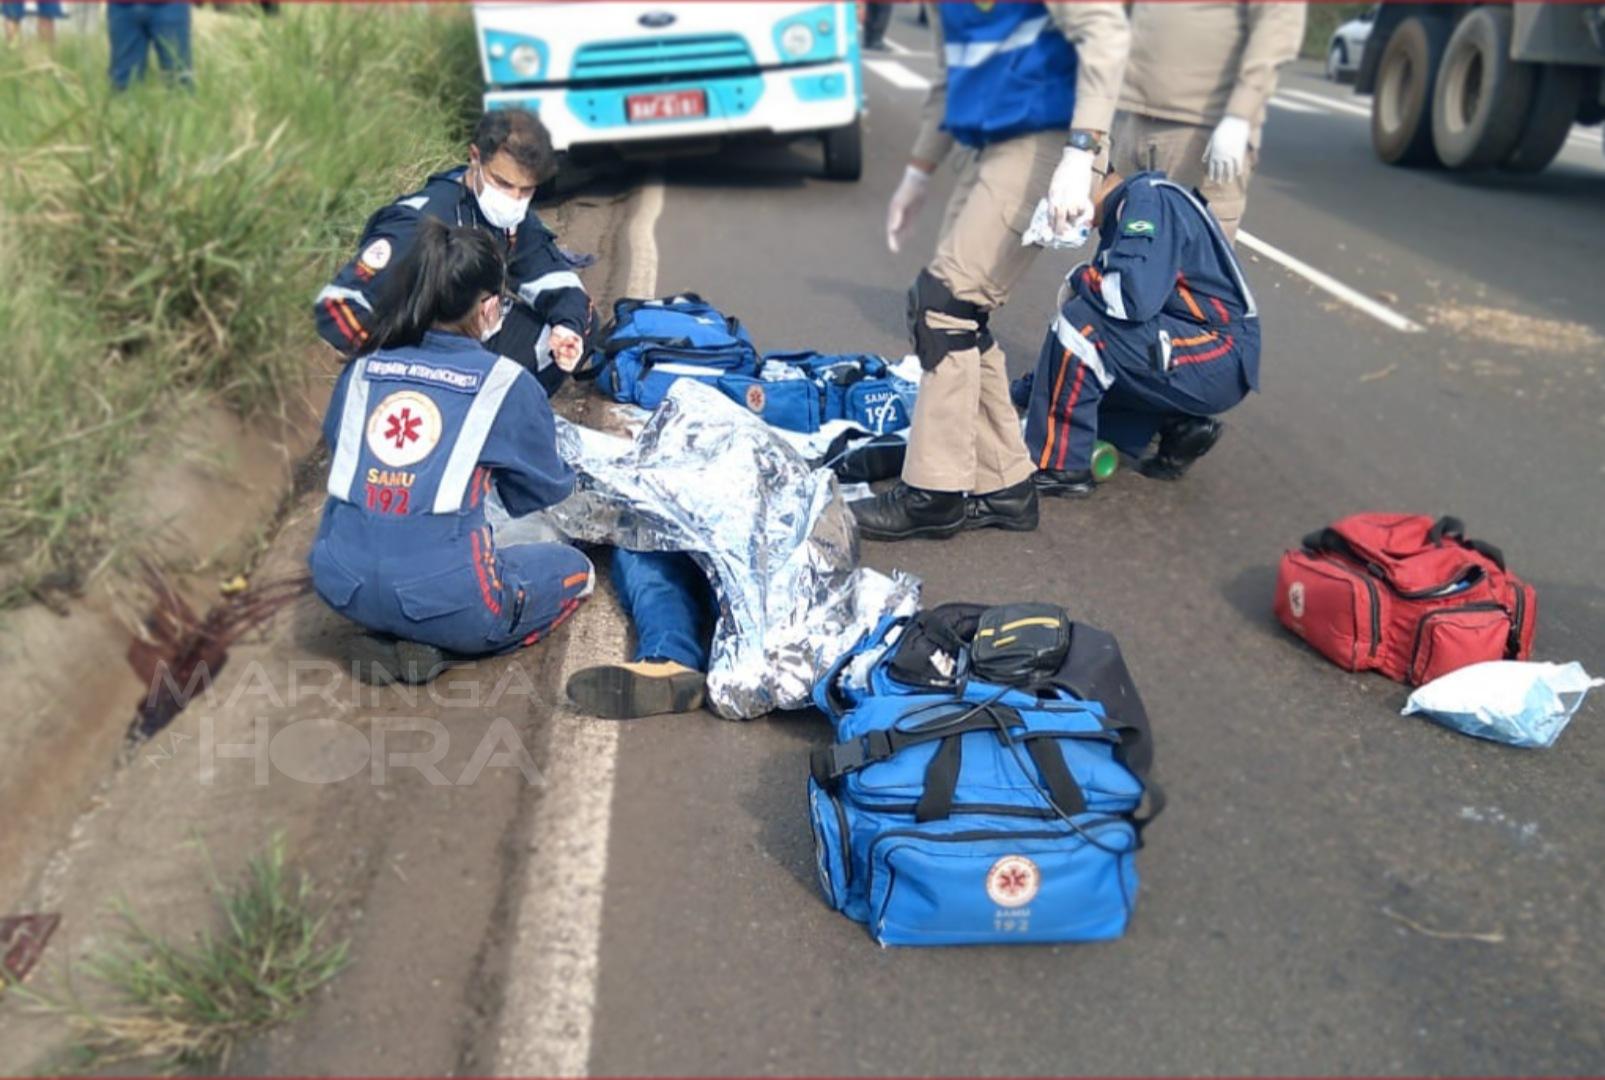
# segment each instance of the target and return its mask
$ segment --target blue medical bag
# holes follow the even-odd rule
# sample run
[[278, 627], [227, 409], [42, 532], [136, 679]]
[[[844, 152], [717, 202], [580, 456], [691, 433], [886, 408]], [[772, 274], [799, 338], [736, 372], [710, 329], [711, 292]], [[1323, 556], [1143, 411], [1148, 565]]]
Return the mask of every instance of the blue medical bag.
[[661, 299], [621, 299], [615, 303], [613, 324], [609, 327], [601, 347], [607, 361], [598, 382], [613, 399], [651, 409], [657, 408], [677, 378], [690, 377], [717, 387], [729, 374], [756, 378], [759, 368], [758, 354], [748, 333], [735, 318], [725, 315], [695, 294], [687, 293]]
[[[773, 379], [775, 372], [789, 370], [802, 374], [816, 387], [818, 421], [810, 428], [792, 427], [788, 429], [809, 432], [830, 421], [845, 420], [872, 434], [879, 435], [903, 430], [910, 425], [915, 385], [892, 375], [884, 357], [865, 354], [822, 354], [810, 351], [767, 353], [763, 373], [764, 377]], [[777, 420], [777, 426], [790, 426]]]
[[[1151, 760], [1146, 717], [1132, 687], [1113, 692], [1121, 699], [1118, 711], [1076, 689], [1130, 681], [1112, 638], [1089, 626], [1072, 624], [1071, 652], [1081, 631], [1081, 656], [1065, 660], [1059, 676], [1026, 688], [984, 683], [968, 677], [966, 655], [979, 605], [947, 605], [914, 617], [884, 620], [816, 686], [815, 700], [836, 724], [836, 742], [812, 753], [808, 795], [820, 886], [831, 907], [862, 923], [883, 946], [1096, 941], [1120, 937], [1127, 925], [1139, 888], [1135, 857], [1142, 829], [1163, 801], [1144, 775]], [[932, 642], [957, 625], [950, 646]], [[1151, 816], [1137, 817], [1146, 793]]]

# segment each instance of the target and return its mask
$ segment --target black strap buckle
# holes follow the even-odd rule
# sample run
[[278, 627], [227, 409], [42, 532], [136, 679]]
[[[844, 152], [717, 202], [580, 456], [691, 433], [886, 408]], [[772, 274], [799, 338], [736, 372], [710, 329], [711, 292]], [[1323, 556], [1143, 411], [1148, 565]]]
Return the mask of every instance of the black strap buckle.
[[892, 753], [891, 739], [885, 730], [874, 730], [856, 739], [813, 750], [810, 757], [810, 769], [815, 782], [825, 787], [834, 787], [843, 777], [868, 765], [889, 758]]

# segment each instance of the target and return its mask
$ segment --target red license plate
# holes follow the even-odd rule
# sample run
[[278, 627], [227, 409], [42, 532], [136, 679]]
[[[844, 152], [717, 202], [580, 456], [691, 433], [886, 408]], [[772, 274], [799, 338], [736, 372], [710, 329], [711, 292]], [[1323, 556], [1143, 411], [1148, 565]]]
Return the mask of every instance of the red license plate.
[[632, 123], [700, 117], [707, 115], [707, 104], [706, 93], [701, 90], [684, 90], [627, 96], [626, 101], [628, 121]]

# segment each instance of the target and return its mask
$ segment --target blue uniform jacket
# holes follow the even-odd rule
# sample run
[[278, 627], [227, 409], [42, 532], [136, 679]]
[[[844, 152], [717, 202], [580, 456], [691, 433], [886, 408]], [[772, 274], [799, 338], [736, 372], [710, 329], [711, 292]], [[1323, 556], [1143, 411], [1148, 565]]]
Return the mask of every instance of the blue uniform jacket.
[[509, 512], [516, 517], [553, 505], [571, 493], [575, 475], [556, 452], [554, 421], [545, 392], [524, 368], [457, 334], [430, 332], [419, 346], [381, 351], [346, 365], [336, 384], [323, 430], [333, 456], [322, 523], [309, 557], [315, 589], [332, 606], [368, 628], [466, 653], [485, 652], [508, 644], [524, 624], [527, 601], [556, 601], [563, 590], [576, 593], [589, 567], [578, 552], [559, 544], [545, 561], [523, 559], [510, 567], [486, 522], [484, 500], [493, 484]]
[[1258, 309], [1233, 251], [1199, 197], [1154, 171], [1133, 175], [1107, 197], [1096, 257], [1070, 274], [1071, 292], [1096, 313], [1104, 336], [1133, 337], [1143, 350], [1158, 346], [1158, 331], [1164, 331], [1174, 359], [1207, 360], [1213, 354], [1237, 353], [1246, 390], [1258, 390], [1259, 352]]
[[[421, 190], [400, 198], [376, 212], [364, 228], [357, 255], [340, 269], [332, 282], [321, 291], [314, 306], [318, 333], [339, 351], [353, 354], [366, 340], [373, 324], [372, 304], [377, 282], [411, 247], [421, 219], [427, 215], [451, 224], [480, 228], [495, 235], [507, 262], [508, 280], [522, 303], [529, 306], [538, 326], [560, 325], [586, 336], [594, 330], [592, 303], [571, 263], [559, 249], [555, 237], [531, 207], [520, 227], [511, 233], [487, 222], [473, 193], [462, 181], [465, 165], [431, 176]], [[529, 367], [546, 366], [546, 357], [512, 357]]]

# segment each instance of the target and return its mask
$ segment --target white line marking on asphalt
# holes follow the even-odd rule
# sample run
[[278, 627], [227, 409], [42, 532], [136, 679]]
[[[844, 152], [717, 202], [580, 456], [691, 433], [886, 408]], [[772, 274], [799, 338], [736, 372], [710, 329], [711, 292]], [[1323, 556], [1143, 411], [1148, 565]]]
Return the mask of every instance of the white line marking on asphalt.
[[[600, 960], [599, 952], [619, 731], [617, 723], [583, 717], [563, 705], [552, 716], [547, 762], [542, 763], [544, 786], [533, 818], [528, 861], [515, 926], [499, 1031], [497, 1075], [579, 1077], [588, 1074]], [[599, 591], [574, 618], [557, 692], [577, 668], [601, 658], [624, 658], [627, 632], [625, 620], [612, 595]], [[631, 261], [627, 294], [642, 297], [656, 296], [658, 259], [654, 228], [665, 203], [661, 177], [652, 177], [641, 189], [627, 233]]]
[[1390, 327], [1401, 332], [1422, 332], [1424, 327], [1388, 306], [1373, 299], [1274, 246], [1244, 231], [1239, 231], [1236, 238], [1245, 247], [1279, 264], [1342, 301]]
[[928, 90], [931, 84], [929, 79], [909, 69], [900, 63], [891, 60], [870, 59], [863, 61], [864, 66], [900, 89]]
[[1334, 111], [1342, 112], [1369, 119], [1371, 112], [1369, 106], [1342, 100], [1323, 94], [1314, 93], [1289, 87], [1279, 88], [1277, 93], [1291, 97], [1300, 101]]
[[883, 37], [883, 42], [888, 49], [895, 54], [908, 55], [915, 51], [888, 37]]
[[655, 227], [664, 207], [664, 187], [661, 175], [652, 175], [640, 190], [640, 199], [629, 227], [628, 235], [631, 264], [627, 295], [634, 297], [652, 297], [656, 295], [658, 267], [658, 254], [655, 237]]
[[1296, 113], [1311, 114], [1319, 114], [1322, 110], [1306, 104], [1302, 104], [1277, 94], [1269, 99], [1269, 104], [1276, 108]]

